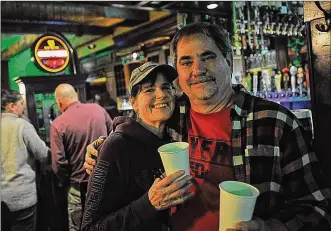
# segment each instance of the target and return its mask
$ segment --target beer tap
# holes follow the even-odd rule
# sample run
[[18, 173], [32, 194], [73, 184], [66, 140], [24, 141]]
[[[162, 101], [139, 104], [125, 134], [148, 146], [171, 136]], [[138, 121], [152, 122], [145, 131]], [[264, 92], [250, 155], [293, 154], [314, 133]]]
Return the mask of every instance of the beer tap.
[[281, 35], [285, 36], [287, 35], [288, 19], [288, 14], [287, 16], [285, 12], [287, 12], [287, 8], [285, 6], [284, 12], [281, 12], [281, 15], [283, 15], [281, 20], [280, 21], [282, 22]]
[[301, 33], [306, 31], [304, 31], [305, 29], [305, 25], [303, 24], [302, 23], [299, 30], [298, 28], [298, 36], [300, 37], [304, 37], [303, 33]]
[[241, 49], [240, 36], [238, 32], [237, 23], [237, 15], [236, 11], [237, 9], [236, 2], [234, 2], [232, 6], [233, 6], [233, 25], [234, 29], [233, 42], [233, 49], [235, 50], [235, 54], [237, 55], [241, 55]]
[[293, 34], [294, 23], [293, 25], [291, 22], [290, 27], [287, 32], [288, 37], [289, 36], [292, 36]]
[[245, 22], [244, 13], [244, 5], [242, 5], [242, 3], [245, 4], [245, 2], [237, 2], [236, 5], [238, 9], [239, 16], [239, 20], [240, 32], [241, 34], [245, 34], [246, 30], [245, 25], [247, 22], [246, 20]]
[[255, 6], [254, 11], [255, 15], [255, 19], [254, 24], [255, 34], [258, 35], [260, 34], [260, 26], [262, 23], [260, 20], [260, 15], [258, 6]]
[[282, 24], [283, 23], [279, 22], [278, 21], [276, 29], [276, 33], [277, 35], [281, 35], [282, 33], [281, 29], [282, 25]]
[[256, 4], [254, 7], [254, 28], [253, 41], [255, 50], [258, 50], [259, 48], [259, 44], [258, 37], [260, 34], [260, 26], [262, 23], [260, 20], [260, 15], [259, 8]]
[[273, 35], [275, 32], [274, 28], [275, 28], [276, 23], [274, 22], [272, 22], [271, 25], [269, 32], [269, 34]]
[[246, 35], [246, 26], [247, 22], [244, 17], [244, 7], [246, 3], [244, 2], [237, 2], [236, 4], [237, 10], [238, 8], [239, 19], [240, 35], [241, 33], [242, 48], [245, 50], [247, 48]]
[[252, 32], [251, 29], [252, 31], [251, 24], [250, 11], [249, 2], [246, 9], [247, 9], [247, 22], [248, 20], [247, 26], [248, 32], [247, 30], [248, 36], [248, 44], [251, 50], [252, 48], [253, 50], [253, 43], [251, 35]]
[[298, 36], [298, 30], [300, 26], [301, 26], [299, 22], [295, 25], [295, 26], [293, 30], [293, 36]]
[[268, 30], [270, 26], [269, 15], [268, 8], [264, 9], [264, 14], [263, 18], [264, 22], [263, 30], [263, 34], [268, 34], [269, 32], [269, 30]]
[[284, 25], [282, 29], [282, 35], [286, 36], [287, 35], [287, 31], [288, 23], [286, 23], [288, 22], [284, 23]]

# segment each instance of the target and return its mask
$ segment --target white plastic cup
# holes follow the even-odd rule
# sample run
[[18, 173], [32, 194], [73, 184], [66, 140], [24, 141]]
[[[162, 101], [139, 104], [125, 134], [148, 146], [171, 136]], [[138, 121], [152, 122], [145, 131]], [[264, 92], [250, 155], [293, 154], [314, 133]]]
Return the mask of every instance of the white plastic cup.
[[180, 170], [184, 170], [185, 171], [185, 175], [183, 177], [190, 174], [189, 159], [189, 144], [186, 142], [175, 142], [173, 143], [165, 144], [158, 148], [158, 151], [160, 154], [161, 159], [167, 175], [168, 176]]
[[255, 187], [249, 184], [241, 182], [235, 181], [225, 181], [219, 184], [220, 192], [220, 218], [219, 231], [225, 231], [230, 228], [235, 228], [235, 223], [242, 221], [247, 221], [251, 220], [254, 211], [256, 200], [259, 195], [259, 190]]

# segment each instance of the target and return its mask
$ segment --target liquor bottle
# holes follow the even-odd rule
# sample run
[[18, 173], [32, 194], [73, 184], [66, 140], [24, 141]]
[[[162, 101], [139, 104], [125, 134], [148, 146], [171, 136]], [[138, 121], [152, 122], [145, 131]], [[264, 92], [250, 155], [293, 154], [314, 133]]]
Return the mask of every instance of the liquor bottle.
[[275, 82], [276, 88], [278, 92], [281, 92], [281, 82], [282, 76], [281, 71], [278, 71], [276, 75], [275, 76]]
[[235, 52], [236, 55], [241, 55], [241, 47], [240, 38], [239, 34], [235, 34], [233, 37]]
[[283, 71], [283, 76], [284, 90], [287, 91], [288, 89], [289, 76], [288, 72], [289, 74], [289, 69], [287, 68], [285, 68], [281, 71]]
[[258, 75], [257, 71], [254, 71], [253, 74], [253, 93], [256, 97], [257, 94], [258, 86]]
[[298, 72], [298, 70], [293, 64], [290, 69], [291, 79], [291, 88], [293, 93], [295, 93], [296, 87], [296, 75]]
[[300, 96], [302, 96], [303, 80], [304, 75], [303, 72], [303, 68], [301, 67], [299, 67], [297, 71], [298, 72], [297, 75], [297, 83], [299, 87], [299, 92]]
[[246, 80], [247, 86], [247, 88], [246, 88], [248, 92], [251, 92], [252, 90], [252, 78], [250, 72], [247, 72]]
[[310, 86], [309, 71], [308, 64], [306, 64], [305, 67], [305, 83], [307, 84], [305, 84], [307, 88], [307, 94], [310, 95]]

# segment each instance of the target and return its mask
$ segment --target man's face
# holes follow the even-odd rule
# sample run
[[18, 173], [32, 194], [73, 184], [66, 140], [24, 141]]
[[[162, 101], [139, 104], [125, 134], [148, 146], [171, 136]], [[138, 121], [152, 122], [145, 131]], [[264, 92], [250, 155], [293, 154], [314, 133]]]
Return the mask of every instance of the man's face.
[[177, 61], [176, 65], [179, 78], [179, 85], [191, 101], [203, 101], [208, 100], [215, 103], [224, 93], [227, 88], [231, 87], [231, 70], [226, 60], [212, 38], [202, 34], [187, 36], [180, 39], [177, 45]]

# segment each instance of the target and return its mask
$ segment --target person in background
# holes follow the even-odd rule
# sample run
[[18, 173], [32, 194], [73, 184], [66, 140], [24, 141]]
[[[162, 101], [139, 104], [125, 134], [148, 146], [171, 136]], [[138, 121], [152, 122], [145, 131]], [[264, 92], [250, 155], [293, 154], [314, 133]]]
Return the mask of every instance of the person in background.
[[[264, 231], [295, 231], [312, 230], [327, 231], [331, 230], [330, 202], [331, 194], [315, 154], [310, 144], [309, 136], [293, 113], [281, 105], [251, 95], [240, 85], [231, 85], [232, 64], [232, 50], [228, 33], [219, 26], [206, 23], [193, 23], [183, 28], [176, 33], [170, 45], [171, 56], [178, 72], [178, 84], [184, 93], [183, 98], [177, 100], [179, 110], [175, 112], [173, 118], [169, 123], [173, 129], [171, 135], [179, 140], [186, 141], [190, 144], [190, 162], [191, 172], [194, 176], [193, 185], [194, 198], [179, 206], [170, 219], [171, 231], [218, 231], [219, 223], [219, 183], [226, 180], [234, 180], [248, 183], [259, 189], [260, 193], [256, 203], [253, 220], [249, 221], [239, 222], [235, 230]], [[91, 171], [94, 163], [89, 154], [97, 154], [92, 144], [87, 150], [85, 167]]]
[[155, 231], [167, 230], [167, 224], [169, 211], [167, 209], [175, 205], [180, 204], [192, 197], [193, 193], [183, 195], [191, 185], [191, 176], [186, 176], [177, 182], [173, 182], [178, 176], [183, 176], [184, 172], [180, 171], [162, 179], [160, 171], [164, 171], [161, 159], [157, 150], [160, 146], [171, 141], [166, 130], [166, 123], [173, 113], [175, 102], [174, 88], [171, 83], [177, 76], [175, 69], [168, 65], [160, 65], [149, 62], [133, 70], [130, 80], [130, 89], [131, 95], [130, 100], [135, 113], [134, 118], [121, 116], [114, 119], [114, 131], [105, 141], [100, 151], [99, 159], [94, 172], [90, 179], [86, 205], [82, 225], [82, 231], [94, 230]]
[[49, 149], [44, 142], [41, 140], [32, 124], [22, 117], [24, 101], [21, 95], [16, 91], [8, 89], [2, 89], [1, 92], [1, 230], [6, 231], [36, 231], [36, 220], [37, 196], [36, 185], [35, 162], [36, 159], [42, 162], [47, 160], [49, 153]]
[[112, 121], [107, 112], [100, 106], [96, 104], [84, 104], [80, 102], [74, 88], [68, 84], [60, 84], [55, 91], [56, 102], [60, 111], [62, 114], [53, 121], [50, 130], [50, 139], [52, 158], [52, 168], [58, 179], [62, 187], [68, 188], [68, 201], [69, 231], [76, 231], [80, 229], [82, 214], [81, 194], [80, 189], [81, 183], [87, 182], [88, 177], [83, 167], [85, 150], [87, 145], [100, 136], [107, 136], [111, 131]]

